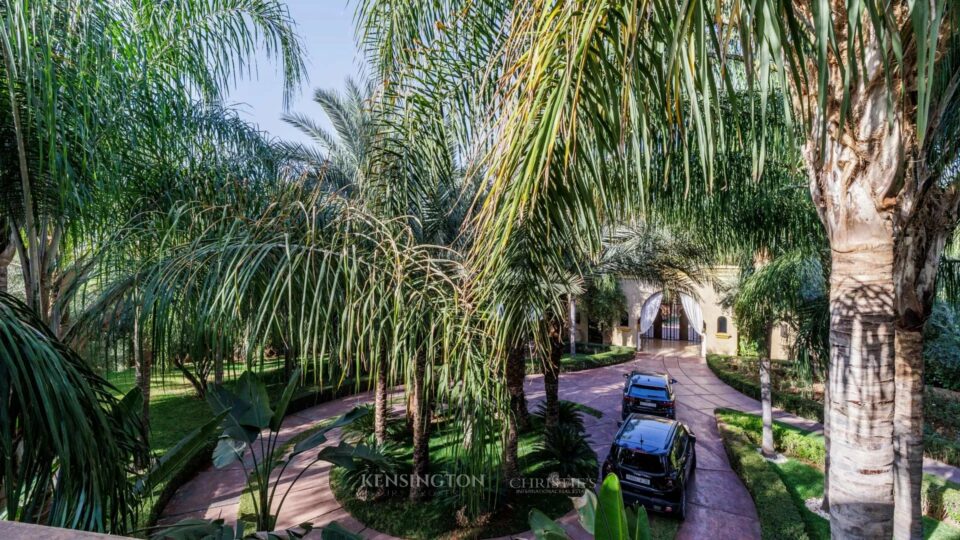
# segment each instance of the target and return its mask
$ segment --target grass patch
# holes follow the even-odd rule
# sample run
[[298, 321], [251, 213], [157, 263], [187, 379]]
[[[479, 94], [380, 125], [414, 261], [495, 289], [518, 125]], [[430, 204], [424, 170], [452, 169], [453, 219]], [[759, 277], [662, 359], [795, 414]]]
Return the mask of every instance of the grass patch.
[[[195, 390], [177, 370], [155, 370], [151, 382], [150, 417], [150, 439], [151, 453], [155, 456], [161, 456], [191, 432], [213, 418], [208, 404], [196, 396]], [[209, 464], [215, 441], [212, 439], [208, 445], [199, 451], [177, 472], [165, 483], [157, 487], [153, 493], [145, 499], [137, 525], [137, 530], [144, 531], [155, 524], [166, 504], [180, 486]], [[342, 381], [320, 385], [307, 385], [299, 389], [288, 408], [288, 414], [340, 397], [352, 394], [367, 387], [368, 379], [364, 376], [358, 385], [355, 378], [346, 378]], [[279, 395], [286, 383], [283, 375], [282, 360], [274, 359], [263, 362], [260, 377], [265, 381], [272, 399]], [[134, 369], [107, 373], [103, 376], [115, 387], [118, 398], [135, 387]], [[225, 386], [231, 386], [245, 368], [245, 364], [228, 364], [224, 370]]]
[[761, 537], [765, 540], [809, 540], [806, 523], [785, 484], [780, 478], [774, 467], [757, 452], [754, 445], [741, 429], [720, 422], [719, 426], [724, 445], [732, 466], [750, 493], [755, 503], [761, 526]]
[[[927, 386], [924, 395], [924, 455], [955, 466], [960, 466], [960, 393]], [[823, 422], [822, 386], [818, 381], [802, 382], [791, 376], [787, 362], [773, 361], [773, 405], [798, 416]], [[756, 358], [738, 357], [710, 354], [706, 362], [717, 377], [730, 386], [755, 399], [760, 399], [759, 370]]]
[[[737, 453], [750, 453], [776, 472], [780, 482], [784, 485], [804, 523], [807, 537], [818, 540], [830, 538], [830, 522], [805, 508], [806, 499], [823, 497], [824, 488], [824, 443], [822, 435], [809, 432], [777, 422], [773, 425], [776, 450], [792, 458], [783, 464], [772, 464], [761, 458], [755, 448], [760, 444], [761, 431], [761, 421], [758, 416], [727, 409], [718, 409], [716, 414], [728, 453], [732, 452], [727, 437], [739, 439], [741, 447], [736, 448]], [[921, 502], [924, 514], [924, 533], [926, 539], [943, 540], [960, 538], [960, 485], [926, 473], [923, 479]], [[763, 524], [763, 511], [755, 495], [755, 501]], [[741, 477], [752, 493], [746, 477]]]

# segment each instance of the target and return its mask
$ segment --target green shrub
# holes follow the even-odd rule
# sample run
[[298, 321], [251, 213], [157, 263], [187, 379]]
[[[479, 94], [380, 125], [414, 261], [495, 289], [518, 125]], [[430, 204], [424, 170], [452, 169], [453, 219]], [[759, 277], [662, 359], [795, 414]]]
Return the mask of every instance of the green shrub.
[[[707, 361], [708, 365], [716, 376], [722, 381], [740, 392], [755, 399], [760, 399], [760, 391], [758, 379], [759, 373], [753, 374], [749, 377], [744, 373], [737, 372], [729, 368], [729, 357], [713, 354], [707, 354]], [[824, 405], [816, 400], [782, 392], [773, 392], [773, 405], [777, 407], [802, 417], [815, 420], [823, 423]]]
[[745, 435], [743, 429], [719, 423], [718, 425], [731, 465], [748, 489], [755, 503], [761, 526], [761, 535], [764, 540], [808, 540], [805, 524], [798, 509], [786, 487], [772, 465], [764, 459]]
[[563, 477], [591, 477], [595, 475], [597, 468], [597, 460], [595, 455], [582, 431], [570, 424], [560, 424], [557, 429], [545, 432], [543, 440], [538, 444], [532, 456], [535, 460], [543, 462], [546, 470], [559, 473]]
[[[810, 464], [823, 467], [825, 460], [825, 449], [823, 437], [774, 420], [774, 440], [776, 449], [780, 452]], [[716, 411], [717, 417], [723, 422], [732, 428], [736, 428], [755, 445], [761, 445], [762, 421], [759, 416], [721, 408]]]
[[924, 331], [924, 346], [925, 378], [928, 384], [960, 392], [960, 333], [957, 329], [960, 321], [954, 308], [946, 303], [940, 302], [935, 305]]

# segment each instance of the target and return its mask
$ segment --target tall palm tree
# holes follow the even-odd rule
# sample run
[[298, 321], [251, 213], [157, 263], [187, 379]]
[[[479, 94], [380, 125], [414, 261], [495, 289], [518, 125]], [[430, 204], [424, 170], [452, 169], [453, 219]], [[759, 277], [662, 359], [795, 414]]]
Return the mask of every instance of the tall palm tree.
[[[437, 2], [431, 8], [401, 9], [396, 2], [369, 0], [359, 8], [367, 34], [385, 38], [376, 57], [390, 83], [423, 57], [437, 58], [446, 38], [456, 50], [471, 38], [498, 53], [485, 75], [504, 75], [489, 102], [499, 111], [491, 120], [498, 134], [484, 163], [490, 183], [474, 253], [487, 273], [499, 262], [517, 215], [544, 215], [553, 227], [580, 230], [586, 237], [601, 225], [595, 216], [631, 196], [625, 182], [601, 172], [613, 161], [622, 160], [642, 187], [655, 180], [644, 173], [649, 149], [670, 150], [679, 160], [695, 140], [708, 185], [715, 177], [710, 166], [717, 147], [744, 144], [756, 158], [753, 170], [760, 171], [770, 147], [752, 134], [763, 130], [766, 99], [775, 88], [786, 92], [781, 106], [795, 115], [803, 129], [803, 154], [812, 196], [831, 245], [831, 380], [829, 412], [832, 432], [830, 482], [832, 505], [831, 524], [836, 537], [919, 537], [920, 411], [920, 329], [930, 309], [942, 244], [957, 222], [956, 158], [956, 138], [958, 8], [952, 1], [898, 2], [883, 6], [864, 0], [838, 4], [781, 1], [667, 4], [589, 0], [568, 3]], [[736, 106], [755, 120], [754, 128], [742, 134], [724, 132], [715, 120], [725, 114], [720, 98], [739, 83], [761, 91], [760, 115]], [[509, 14], [492, 20], [487, 33], [460, 18], [475, 11]], [[560, 181], [572, 186], [571, 192], [600, 195], [558, 199], [552, 185]], [[444, 69], [443, 61], [413, 72]], [[469, 117], [475, 102], [457, 110]], [[553, 174], [558, 162], [570, 175]]]
[[82, 246], [86, 235], [102, 234], [101, 218], [113, 219], [116, 209], [107, 203], [130, 196], [128, 190], [139, 182], [128, 173], [155, 140], [176, 132], [174, 116], [194, 106], [196, 98], [206, 105], [218, 103], [237, 76], [242, 74], [259, 45], [283, 63], [289, 93], [302, 74], [300, 46], [285, 6], [275, 1], [253, 3], [233, 1], [179, 0], [172, 2], [124, 2], [109, 5], [81, 0], [46, 0], [42, 2], [8, 1], [1, 10], [0, 71], [5, 98], [0, 114], [0, 127], [6, 140], [4, 165], [0, 177], [5, 195], [0, 202], [0, 216], [14, 228], [13, 238], [23, 270], [28, 304], [59, 334], [66, 313], [60, 293], [73, 287], [73, 275], [62, 268], [72, 261], [75, 250], [63, 249], [72, 240]]

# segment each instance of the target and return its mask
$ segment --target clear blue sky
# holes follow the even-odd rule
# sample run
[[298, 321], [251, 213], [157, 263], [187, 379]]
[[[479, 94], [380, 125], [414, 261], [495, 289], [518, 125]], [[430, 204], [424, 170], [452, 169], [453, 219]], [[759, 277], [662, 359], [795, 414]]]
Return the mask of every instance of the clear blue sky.
[[[286, 0], [292, 18], [297, 22], [297, 33], [301, 36], [306, 54], [306, 70], [308, 78], [290, 104], [290, 111], [304, 113], [318, 120], [323, 120], [322, 125], [329, 127], [319, 107], [312, 100], [313, 90], [318, 87], [342, 90], [347, 76], [356, 78], [362, 71], [362, 58], [357, 49], [354, 37], [354, 1], [349, 6], [346, 0]], [[258, 72], [253, 75], [251, 80], [241, 80], [226, 100], [238, 109], [244, 118], [257, 124], [272, 136], [288, 140], [307, 141], [299, 132], [280, 119], [283, 109], [283, 91], [282, 74], [279, 66], [270, 62], [261, 54], [258, 61]]]

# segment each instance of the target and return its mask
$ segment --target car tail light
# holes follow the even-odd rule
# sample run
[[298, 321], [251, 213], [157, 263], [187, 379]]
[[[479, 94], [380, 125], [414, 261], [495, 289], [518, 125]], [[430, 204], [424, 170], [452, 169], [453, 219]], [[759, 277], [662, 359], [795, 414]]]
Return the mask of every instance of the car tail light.
[[666, 402], [659, 403], [661, 408], [672, 409], [674, 406], [674, 401], [668, 401]]

